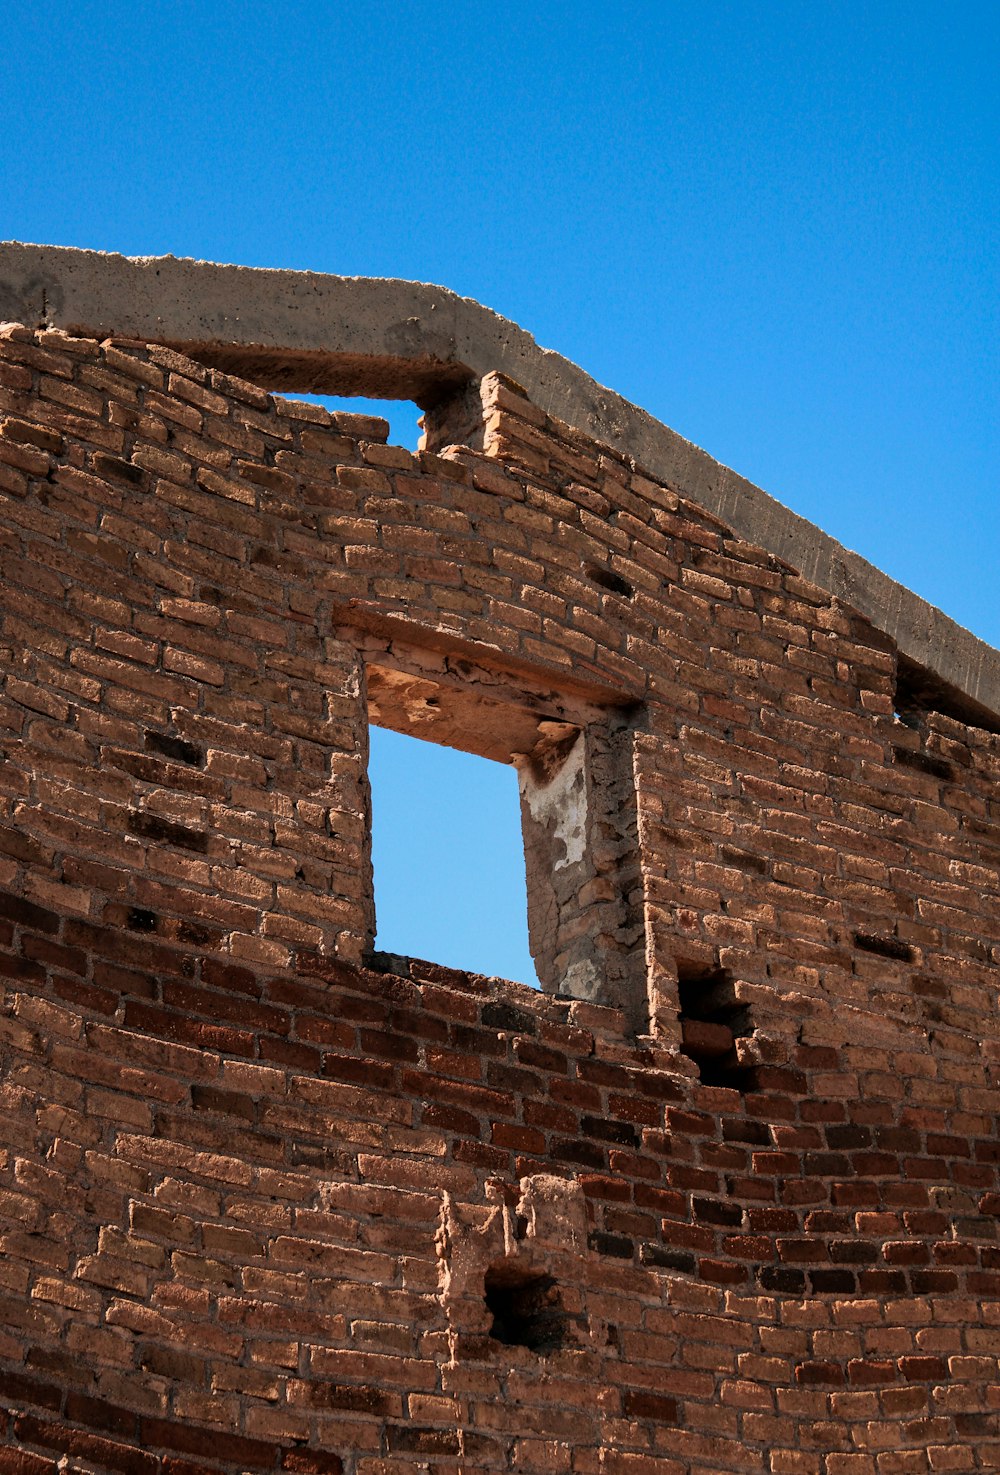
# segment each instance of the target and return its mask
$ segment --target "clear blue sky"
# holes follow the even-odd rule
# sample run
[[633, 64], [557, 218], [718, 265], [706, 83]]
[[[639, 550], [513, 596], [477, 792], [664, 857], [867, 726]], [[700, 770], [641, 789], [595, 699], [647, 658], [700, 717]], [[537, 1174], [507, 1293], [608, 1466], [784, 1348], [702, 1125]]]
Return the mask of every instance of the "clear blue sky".
[[[990, 640], [1000, 645], [998, 459], [998, 307], [1000, 2], [819, 0], [633, 4], [403, 4], [51, 3], [40, 0], [6, 10], [0, 112], [0, 236], [121, 251], [419, 279], [442, 283], [505, 314]], [[481, 928], [472, 926], [463, 963], [522, 976], [525, 964], [470, 956]], [[405, 952], [407, 937], [379, 938]]]

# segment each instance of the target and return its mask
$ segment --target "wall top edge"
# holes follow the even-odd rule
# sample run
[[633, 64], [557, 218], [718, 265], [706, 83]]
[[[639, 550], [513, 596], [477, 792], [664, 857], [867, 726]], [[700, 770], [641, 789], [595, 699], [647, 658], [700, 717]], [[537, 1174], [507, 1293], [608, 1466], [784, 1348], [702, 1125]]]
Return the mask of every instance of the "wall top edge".
[[347, 277], [303, 271], [218, 264], [168, 256], [130, 257], [97, 251], [8, 241], [0, 243], [0, 319], [101, 337], [113, 335], [163, 343], [274, 389], [412, 398], [425, 407], [454, 391], [455, 386], [497, 370], [519, 383], [537, 408], [633, 461], [642, 471], [664, 482], [855, 609], [895, 641], [903, 656], [958, 698], [971, 719], [995, 727], [1000, 716], [1000, 652], [815, 526], [556, 352], [541, 347], [527, 331], [479, 303], [440, 286], [388, 278]]

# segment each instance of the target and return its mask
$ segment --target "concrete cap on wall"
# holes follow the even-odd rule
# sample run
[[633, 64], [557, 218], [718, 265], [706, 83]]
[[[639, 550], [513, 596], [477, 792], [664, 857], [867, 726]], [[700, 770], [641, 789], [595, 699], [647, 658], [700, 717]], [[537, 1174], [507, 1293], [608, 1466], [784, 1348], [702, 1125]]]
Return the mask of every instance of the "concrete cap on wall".
[[537, 408], [632, 460], [639, 469], [670, 486], [855, 609], [891, 638], [932, 694], [936, 691], [971, 720], [996, 728], [1000, 722], [1000, 652], [691, 443], [554, 352], [541, 348], [525, 330], [478, 303], [437, 286], [402, 281], [223, 265], [166, 257], [130, 258], [96, 251], [0, 242], [0, 319], [99, 337], [116, 336], [170, 345], [198, 360], [276, 390], [412, 399], [427, 409], [494, 370], [519, 383]]

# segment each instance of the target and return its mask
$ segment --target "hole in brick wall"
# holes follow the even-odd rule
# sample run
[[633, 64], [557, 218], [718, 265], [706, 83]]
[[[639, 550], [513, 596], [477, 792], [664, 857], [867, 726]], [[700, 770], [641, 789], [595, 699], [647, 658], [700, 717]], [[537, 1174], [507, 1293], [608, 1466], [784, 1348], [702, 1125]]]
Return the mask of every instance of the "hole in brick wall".
[[635, 592], [633, 586], [623, 577], [614, 571], [599, 565], [589, 564], [584, 567], [585, 576], [594, 584], [606, 590], [620, 595], [627, 598], [633, 597]]
[[896, 763], [933, 777], [945, 780], [953, 778], [955, 774], [954, 766], [948, 761], [920, 751], [904, 748], [896, 744], [891, 748]]
[[133, 907], [127, 912], [126, 925], [129, 930], [146, 933], [155, 931], [157, 920], [155, 912], [148, 909]]
[[950, 686], [935, 674], [900, 654], [897, 659], [896, 685], [894, 695], [894, 716], [907, 727], [919, 728], [925, 724], [928, 714], [934, 711], [960, 722], [994, 732], [1000, 732], [1000, 717], [958, 689]]
[[893, 717], [899, 724], [912, 728], [919, 728], [923, 715], [920, 711], [905, 705], [905, 701], [897, 694], [894, 699]]
[[372, 849], [377, 923], [376, 946], [380, 951], [427, 958], [450, 967], [498, 976], [539, 986], [528, 943], [526, 878], [516, 770], [510, 766], [375, 726], [370, 728], [369, 780], [372, 792]]
[[379, 417], [389, 422], [389, 430], [387, 443], [413, 451], [417, 449], [423, 430], [421, 422], [422, 411], [413, 401], [380, 399], [352, 396], [336, 396], [301, 393], [293, 393], [279, 397], [302, 403], [318, 405], [330, 411]]
[[683, 1052], [698, 1064], [700, 1081], [706, 1085], [723, 1086], [745, 1091], [753, 1085], [754, 1068], [740, 1065], [735, 1042], [753, 1033], [753, 1024], [749, 1007], [737, 1001], [734, 982], [724, 970], [683, 970], [679, 971], [678, 984]]
[[146, 730], [144, 737], [144, 750], [190, 766], [204, 766], [204, 754], [197, 746], [178, 737], [159, 733], [154, 730]]
[[896, 937], [858, 931], [854, 932], [854, 944], [861, 950], [896, 961], [912, 962], [915, 956], [913, 947]]
[[489, 1337], [506, 1346], [522, 1346], [543, 1356], [558, 1351], [566, 1345], [569, 1329], [570, 1319], [562, 1307], [558, 1287], [553, 1277], [545, 1274], [527, 1273], [503, 1263], [487, 1271], [485, 1282], [485, 1301], [492, 1318]]

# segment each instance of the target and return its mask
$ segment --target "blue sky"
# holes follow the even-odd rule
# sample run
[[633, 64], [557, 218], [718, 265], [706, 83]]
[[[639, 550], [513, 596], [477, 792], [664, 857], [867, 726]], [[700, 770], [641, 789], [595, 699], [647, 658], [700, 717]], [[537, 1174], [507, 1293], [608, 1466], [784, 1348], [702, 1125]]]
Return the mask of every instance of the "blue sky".
[[[1000, 644], [998, 456], [998, 306], [1000, 5], [855, 0], [633, 4], [408, 4], [48, 3], [38, 0], [5, 13], [0, 119], [0, 236], [105, 249], [435, 281], [487, 302], [996, 644]], [[472, 956], [485, 927], [473, 924], [457, 962], [523, 977], [525, 962]], [[406, 916], [385, 946], [409, 952]], [[395, 856], [413, 848], [412, 830], [384, 843]], [[446, 877], [442, 853], [417, 869]]]

